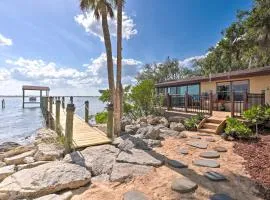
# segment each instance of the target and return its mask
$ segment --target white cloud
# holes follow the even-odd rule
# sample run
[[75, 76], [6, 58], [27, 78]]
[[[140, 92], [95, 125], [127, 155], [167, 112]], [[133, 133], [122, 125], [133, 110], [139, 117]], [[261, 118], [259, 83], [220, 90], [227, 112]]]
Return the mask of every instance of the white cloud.
[[[97, 37], [102, 41], [104, 41], [103, 37], [103, 33], [101, 23], [101, 21], [97, 21], [94, 16], [93, 11], [91, 11], [84, 14], [80, 14], [74, 17], [74, 20], [85, 29], [86, 32], [91, 34]], [[122, 23], [123, 37], [124, 39], [129, 40], [130, 38], [138, 33], [137, 29], [134, 27], [136, 26], [132, 18], [129, 16], [124, 12], [123, 13], [123, 25]], [[108, 22], [111, 36], [116, 37], [117, 35], [117, 25], [116, 18], [112, 18], [114, 19], [108, 19]], [[116, 10], [115, 12], [115, 17], [116, 15]]]
[[183, 67], [187, 67], [188, 68], [192, 67], [195, 63], [197, 61], [203, 58], [205, 58], [206, 55], [202, 55], [200, 56], [195, 56], [187, 58], [183, 60], [179, 60], [179, 64]]
[[11, 39], [4, 37], [1, 33], [0, 36], [0, 46], [11, 46], [13, 43]]
[[6, 69], [3, 68], [2, 70], [0, 67], [0, 81], [4, 81], [9, 79], [10, 77], [10, 72]]

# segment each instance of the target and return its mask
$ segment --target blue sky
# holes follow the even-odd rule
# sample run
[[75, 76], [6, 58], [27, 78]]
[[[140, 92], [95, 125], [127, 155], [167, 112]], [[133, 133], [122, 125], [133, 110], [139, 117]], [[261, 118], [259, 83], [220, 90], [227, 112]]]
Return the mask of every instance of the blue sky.
[[[48, 0], [44, 1], [30, 0], [0, 0], [0, 94], [21, 94], [21, 85], [25, 84], [44, 85], [50, 86], [54, 95], [98, 95], [98, 89], [107, 88], [106, 59], [100, 23], [94, 20], [92, 14], [83, 15], [79, 8], [79, 0]], [[126, 0], [124, 11], [123, 65], [124, 69], [123, 83], [134, 83], [134, 77], [144, 63], [155, 62], [160, 62], [168, 56], [179, 59], [184, 65], [191, 58], [205, 55], [209, 47], [215, 45], [222, 36], [220, 32], [235, 20], [236, 11], [240, 9], [249, 9], [252, 5], [252, 0], [135, 0]], [[116, 47], [115, 28], [115, 20], [111, 20], [110, 25], [112, 36], [112, 44], [115, 53]]]

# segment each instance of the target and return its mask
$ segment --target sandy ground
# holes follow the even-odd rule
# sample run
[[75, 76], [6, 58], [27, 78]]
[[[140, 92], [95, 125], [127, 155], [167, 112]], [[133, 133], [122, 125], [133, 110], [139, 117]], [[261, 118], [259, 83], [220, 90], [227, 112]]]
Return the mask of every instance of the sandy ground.
[[[191, 140], [193, 141], [197, 140], [189, 137], [185, 139], [175, 139], [173, 138], [167, 139], [162, 142], [163, 146], [154, 149], [156, 153], [161, 154], [170, 159], [175, 159], [188, 164], [188, 168], [184, 169], [177, 169], [164, 166], [154, 169], [149, 173], [140, 177], [136, 177], [129, 182], [125, 184], [104, 182], [94, 182], [87, 188], [82, 189], [78, 194], [73, 196], [72, 200], [121, 200], [124, 193], [130, 190], [137, 190], [143, 192], [151, 200], [184, 200], [189, 199], [204, 200], [208, 200], [211, 195], [215, 193], [227, 193], [233, 198], [239, 200], [253, 200], [262, 199], [255, 196], [254, 194], [259, 192], [254, 188], [254, 183], [246, 171], [243, 164], [245, 162], [243, 158], [233, 152], [233, 142], [225, 141], [218, 136], [213, 135], [217, 142], [209, 142], [208, 150], [209, 150], [216, 146], [222, 146], [228, 149], [228, 152], [222, 153], [220, 158], [218, 160], [221, 166], [220, 168], [212, 169], [202, 167], [198, 167], [192, 164], [192, 160], [199, 158], [199, 154], [207, 150], [194, 148], [187, 145], [186, 142]], [[197, 183], [199, 187], [195, 192], [186, 194], [180, 194], [171, 190], [171, 181], [176, 177], [182, 177], [182, 175]], [[213, 182], [204, 177], [203, 173], [209, 170], [220, 172], [227, 177], [228, 181], [222, 182]], [[184, 148], [184, 147], [189, 149], [189, 155], [183, 155], [179, 153], [179, 149]], [[196, 132], [187, 132], [188, 136], [196, 134]], [[202, 136], [201, 141], [204, 141], [207, 136]]]

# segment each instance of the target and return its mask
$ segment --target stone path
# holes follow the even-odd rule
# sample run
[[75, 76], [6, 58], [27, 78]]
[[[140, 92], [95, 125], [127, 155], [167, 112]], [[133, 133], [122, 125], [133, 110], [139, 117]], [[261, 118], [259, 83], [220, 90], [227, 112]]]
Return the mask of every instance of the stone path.
[[216, 151], [208, 151], [200, 153], [200, 157], [207, 158], [219, 158], [220, 156], [220, 154]]
[[225, 176], [217, 172], [213, 171], [208, 171], [204, 173], [204, 176], [211, 180], [212, 181], [223, 181], [227, 180]]
[[209, 200], [233, 200], [231, 197], [226, 194], [215, 194], [209, 198], [211, 199]]
[[205, 167], [217, 168], [221, 166], [220, 165], [216, 160], [202, 159], [197, 159], [199, 160], [194, 160], [193, 163], [195, 165]]
[[207, 149], [208, 145], [209, 144], [205, 142], [193, 141], [189, 141], [187, 144], [194, 147], [202, 149]]
[[215, 151], [222, 152], [227, 152], [227, 149], [225, 147], [217, 146], [213, 148]]
[[148, 199], [144, 194], [144, 193], [134, 190], [126, 192], [123, 196], [123, 200], [148, 200]]
[[186, 155], [190, 152], [189, 151], [187, 148], [182, 148], [181, 150], [180, 148], [180, 153]]
[[185, 178], [176, 178], [172, 181], [172, 185], [171, 186], [172, 190], [174, 190], [181, 193], [185, 193], [195, 191], [198, 187], [198, 185], [187, 178], [183, 177]]

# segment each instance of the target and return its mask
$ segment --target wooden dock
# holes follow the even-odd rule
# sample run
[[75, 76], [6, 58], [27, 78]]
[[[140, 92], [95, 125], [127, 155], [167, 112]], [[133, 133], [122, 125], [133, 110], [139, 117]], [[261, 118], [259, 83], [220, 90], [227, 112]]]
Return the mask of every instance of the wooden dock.
[[[107, 135], [96, 127], [92, 127], [76, 114], [74, 114], [73, 121], [73, 146], [74, 148], [78, 148], [96, 145], [111, 143], [111, 139], [107, 137]], [[64, 136], [65, 133], [66, 121], [66, 111], [61, 105], [60, 110], [60, 126], [61, 132]], [[56, 108], [56, 104], [52, 104], [52, 116], [55, 121], [56, 119], [56, 112], [55, 114]]]

